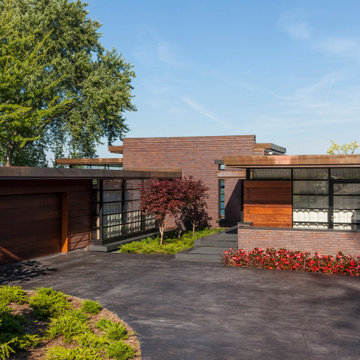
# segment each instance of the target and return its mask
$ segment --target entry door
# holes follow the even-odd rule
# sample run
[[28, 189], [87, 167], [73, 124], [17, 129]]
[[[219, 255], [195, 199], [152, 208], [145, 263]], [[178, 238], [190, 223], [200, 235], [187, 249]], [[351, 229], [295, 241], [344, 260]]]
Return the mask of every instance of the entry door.
[[273, 227], [292, 228], [292, 181], [266, 181], [248, 180], [244, 182], [244, 222], [252, 222], [254, 227]]

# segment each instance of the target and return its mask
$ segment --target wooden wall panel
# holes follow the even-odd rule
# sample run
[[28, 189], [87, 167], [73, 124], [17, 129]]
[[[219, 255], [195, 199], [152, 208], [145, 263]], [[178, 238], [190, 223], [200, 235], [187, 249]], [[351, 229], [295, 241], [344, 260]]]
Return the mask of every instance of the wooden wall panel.
[[244, 181], [244, 222], [252, 222], [254, 227], [292, 227], [292, 186], [291, 181]]

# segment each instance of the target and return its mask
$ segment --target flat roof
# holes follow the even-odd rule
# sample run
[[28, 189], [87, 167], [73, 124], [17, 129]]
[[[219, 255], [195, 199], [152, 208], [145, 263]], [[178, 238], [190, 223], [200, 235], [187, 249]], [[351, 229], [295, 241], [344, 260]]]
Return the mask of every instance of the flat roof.
[[360, 167], [360, 154], [348, 154], [344, 155], [252, 155], [230, 156], [224, 156], [224, 164], [229, 167], [254, 168], [285, 168], [292, 167], [290, 168], [299, 167]]
[[60, 158], [62, 159], [57, 159], [56, 158], [55, 163], [61, 165], [122, 165], [124, 159], [120, 158], [83, 158], [79, 159], [67, 158]]
[[0, 167], [0, 180], [7, 180], [12, 179], [16, 180], [29, 179], [94, 179], [125, 178], [173, 178], [182, 176], [182, 170], [178, 169], [164, 170], [160, 169], [154, 170], [111, 170], [95, 169], [49, 168], [23, 167]]

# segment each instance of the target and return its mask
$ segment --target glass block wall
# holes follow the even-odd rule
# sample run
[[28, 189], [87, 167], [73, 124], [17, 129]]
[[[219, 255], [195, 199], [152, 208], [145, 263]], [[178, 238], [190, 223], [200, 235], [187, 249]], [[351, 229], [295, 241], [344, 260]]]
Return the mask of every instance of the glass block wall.
[[92, 208], [92, 240], [104, 244], [139, 233], [150, 231], [156, 228], [155, 220], [150, 216], [143, 215], [140, 209], [140, 188], [143, 179], [112, 179], [110, 180], [93, 180]]

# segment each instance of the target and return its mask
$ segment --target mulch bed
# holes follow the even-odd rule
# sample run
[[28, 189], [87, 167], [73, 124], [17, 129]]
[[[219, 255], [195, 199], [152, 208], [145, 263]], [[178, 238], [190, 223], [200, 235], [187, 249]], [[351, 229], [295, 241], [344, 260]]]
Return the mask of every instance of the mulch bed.
[[[128, 333], [128, 338], [123, 341], [132, 347], [137, 355], [132, 360], [142, 360], [140, 343], [135, 332], [127, 323], [122, 320], [115, 314], [107, 309], [103, 308], [97, 315], [88, 315], [90, 319], [88, 324], [89, 326], [95, 334], [99, 334], [100, 330], [95, 327], [96, 322], [103, 318], [113, 321], [118, 322], [124, 326]], [[38, 346], [33, 349], [19, 352], [10, 357], [11, 359], [22, 360], [42, 359], [44, 357], [46, 349], [56, 346], [62, 346], [68, 348], [76, 347], [74, 346], [76, 345], [65, 343], [62, 337], [51, 340], [46, 339], [42, 340]], [[25, 332], [28, 334], [36, 334], [42, 336], [48, 326], [48, 321], [37, 320], [33, 315], [32, 310], [28, 304], [21, 305], [14, 303], [8, 306], [14, 310], [14, 314], [18, 314], [24, 316], [28, 321], [24, 328]], [[74, 309], [80, 309], [83, 300], [72, 296], [66, 295], [71, 304]], [[31, 291], [26, 291], [29, 296], [35, 294]]]

